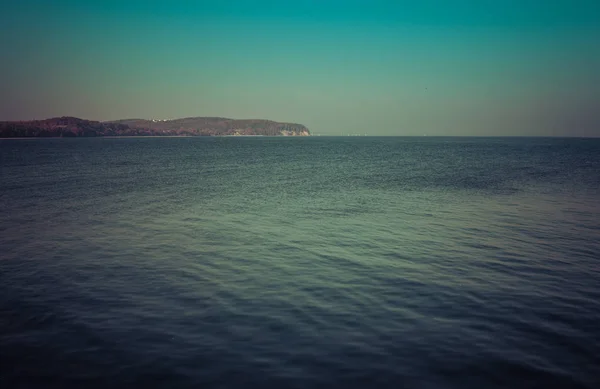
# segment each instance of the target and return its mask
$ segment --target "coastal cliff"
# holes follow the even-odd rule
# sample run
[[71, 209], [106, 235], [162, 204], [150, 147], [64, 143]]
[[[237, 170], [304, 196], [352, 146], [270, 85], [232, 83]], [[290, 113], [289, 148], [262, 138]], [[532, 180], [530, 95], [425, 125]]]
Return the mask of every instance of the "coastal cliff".
[[269, 136], [310, 136], [310, 132], [304, 125], [292, 123], [282, 123], [268, 120], [256, 119], [246, 119], [240, 120], [212, 117], [196, 117], [168, 120], [128, 119], [104, 122], [87, 120], [73, 117], [61, 117], [42, 120], [0, 122], [0, 137], [8, 138], [17, 137], [91, 137], [114, 136]]

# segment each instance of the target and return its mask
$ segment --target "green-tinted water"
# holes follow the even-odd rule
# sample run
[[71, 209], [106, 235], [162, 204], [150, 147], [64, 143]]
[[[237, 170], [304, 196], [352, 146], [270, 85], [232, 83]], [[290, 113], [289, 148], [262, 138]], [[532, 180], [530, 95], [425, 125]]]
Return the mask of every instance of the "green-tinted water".
[[406, 138], [258, 138], [41, 139], [0, 141], [1, 182], [0, 193], [0, 380], [9, 387], [128, 387], [133, 386], [184, 387], [538, 387], [594, 387], [599, 383], [600, 315], [600, 140], [576, 139]]

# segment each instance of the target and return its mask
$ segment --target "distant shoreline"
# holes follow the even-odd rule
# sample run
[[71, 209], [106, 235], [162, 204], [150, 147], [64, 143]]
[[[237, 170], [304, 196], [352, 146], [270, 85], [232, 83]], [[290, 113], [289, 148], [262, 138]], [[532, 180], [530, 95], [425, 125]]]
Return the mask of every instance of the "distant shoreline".
[[[308, 136], [256, 135], [182, 135], [125, 135], [121, 136], [89, 136], [67, 137], [0, 137], [0, 140], [20, 140], [43, 139], [112, 139], [126, 138], [128, 139], [137, 138], [222, 138], [226, 137], [237, 138], [305, 138]], [[367, 137], [374, 138], [428, 138], [432, 139], [437, 138], [450, 138], [454, 139], [461, 138], [507, 139], [516, 138], [553, 139], [600, 139], [598, 136], [554, 136], [526, 135], [488, 136], [466, 135], [438, 135], [425, 137], [418, 135], [368, 135], [359, 137], [336, 135], [309, 135], [310, 138], [363, 138]]]
[[14, 138], [47, 137], [51, 138], [66, 137], [156, 137], [221, 136], [311, 136], [310, 131], [303, 125], [295, 123], [279, 122], [262, 119], [233, 119], [214, 117], [192, 117], [168, 120], [127, 119], [108, 122], [101, 122], [72, 117], [65, 116], [39, 120], [19, 121], [0, 121], [0, 138]]
[[108, 139], [131, 138], [219, 138], [224, 137], [243, 138], [247, 138], [251, 137], [256, 138], [262, 137], [285, 138], [307, 137], [305, 136], [290, 136], [274, 135], [270, 136], [266, 135], [202, 135], [204, 136], [196, 135], [126, 135], [122, 136], [89, 136], [67, 137], [53, 136], [39, 137], [35, 136], [27, 137], [0, 137], [0, 140], [9, 140], [13, 139], [16, 140], [39, 139]]

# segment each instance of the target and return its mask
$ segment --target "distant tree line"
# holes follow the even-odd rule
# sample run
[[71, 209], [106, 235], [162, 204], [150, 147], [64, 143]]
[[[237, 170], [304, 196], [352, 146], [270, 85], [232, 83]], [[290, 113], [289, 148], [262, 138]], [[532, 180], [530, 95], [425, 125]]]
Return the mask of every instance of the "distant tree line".
[[161, 121], [137, 119], [131, 119], [108, 122], [93, 121], [71, 117], [62, 117], [42, 120], [22, 121], [0, 122], [0, 137], [6, 138], [21, 137], [87, 137], [110, 136], [212, 136], [235, 135], [261, 135], [265, 136], [296, 135], [311, 135], [304, 125], [288, 123], [280, 123], [272, 121], [255, 119], [249, 120], [237, 120], [222, 118], [189, 118]]

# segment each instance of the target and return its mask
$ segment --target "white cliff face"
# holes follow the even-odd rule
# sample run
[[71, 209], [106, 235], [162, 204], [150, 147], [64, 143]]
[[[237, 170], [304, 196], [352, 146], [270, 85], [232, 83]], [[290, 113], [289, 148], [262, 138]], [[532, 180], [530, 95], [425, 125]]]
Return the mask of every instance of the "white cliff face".
[[310, 136], [310, 134], [307, 130], [303, 130], [299, 132], [293, 131], [283, 130], [279, 132], [283, 136]]

